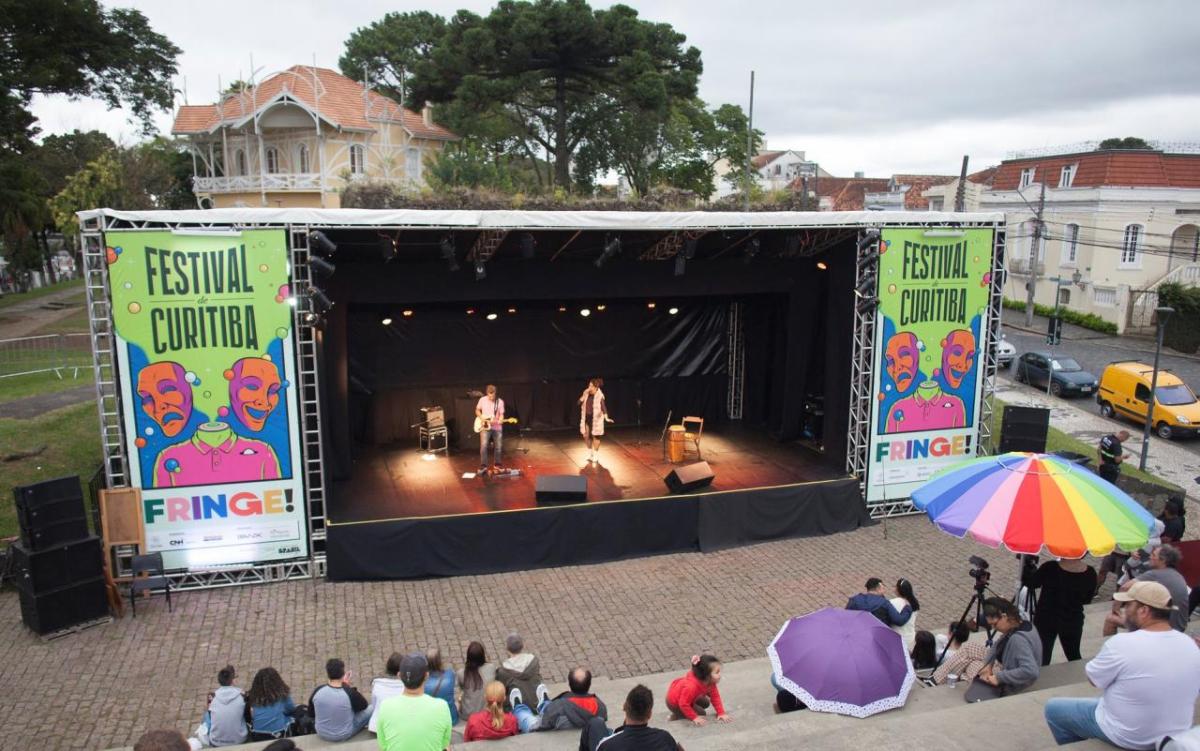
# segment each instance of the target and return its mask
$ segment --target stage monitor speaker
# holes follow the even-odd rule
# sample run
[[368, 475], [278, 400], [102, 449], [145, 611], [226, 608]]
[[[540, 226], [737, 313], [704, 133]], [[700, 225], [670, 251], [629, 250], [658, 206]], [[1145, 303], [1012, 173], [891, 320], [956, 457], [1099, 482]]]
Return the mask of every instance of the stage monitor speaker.
[[707, 462], [702, 461], [676, 468], [665, 479], [666, 485], [672, 493], [686, 492], [710, 486], [716, 476]]
[[541, 475], [537, 477], [535, 494], [537, 505], [545, 505], [579, 503], [586, 502], [587, 498], [587, 478], [579, 475]]
[[105, 581], [102, 576], [59, 588], [36, 593], [20, 588], [18, 590], [22, 620], [30, 629], [39, 634], [47, 634], [108, 616], [109, 612]]
[[18, 586], [34, 594], [50, 591], [81, 582], [103, 576], [102, 547], [100, 537], [90, 536], [80, 540], [66, 543], [35, 551], [29, 550], [19, 542], [9, 546]]
[[89, 535], [85, 514], [81, 484], [77, 475], [14, 488], [14, 495], [21, 541], [28, 550], [33, 551], [84, 538]]
[[1000, 452], [1019, 451], [1045, 453], [1050, 411], [1044, 408], [1026, 407], [1007, 405], [1004, 409], [1002, 421], [1000, 448]]

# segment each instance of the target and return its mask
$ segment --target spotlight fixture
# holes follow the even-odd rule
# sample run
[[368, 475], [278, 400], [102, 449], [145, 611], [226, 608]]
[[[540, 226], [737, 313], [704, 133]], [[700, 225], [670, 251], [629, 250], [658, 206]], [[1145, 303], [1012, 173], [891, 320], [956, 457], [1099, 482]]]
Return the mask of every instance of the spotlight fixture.
[[656, 303], [652, 301], [648, 302], [647, 303], [647, 308], [650, 309], [655, 309], [656, 307]]
[[687, 261], [694, 258], [698, 242], [697, 238], [693, 237], [686, 237], [684, 241], [683, 246], [675, 256], [674, 271], [674, 276], [682, 276], [685, 274]]
[[394, 259], [398, 254], [397, 239], [381, 234], [379, 236], [378, 245], [382, 261], [386, 263]]
[[558, 308], [558, 312], [562, 313], [567, 312], [567, 307], [564, 305], [560, 305]]
[[320, 277], [330, 277], [335, 271], [337, 266], [319, 257], [311, 256], [309, 260], [309, 267], [315, 276]]
[[745, 250], [744, 261], [747, 264], [751, 263], [758, 254], [761, 248], [761, 240], [757, 237], [753, 237], [747, 242]]
[[875, 309], [879, 302], [878, 297], [862, 298], [856, 305], [856, 309], [859, 313], [864, 315], [872, 313]]
[[460, 267], [456, 255], [456, 246], [452, 234], [447, 234], [442, 237], [439, 243], [442, 258], [447, 262], [448, 267], [450, 272], [457, 272]]
[[606, 304], [600, 304], [596, 306], [596, 310], [600, 312], [602, 312], [606, 310]]
[[412, 317], [414, 313], [415, 312], [411, 309], [404, 309], [402, 312], [402, 316], [407, 318], [408, 317]]
[[486, 314], [486, 319], [490, 321], [494, 321], [498, 318], [498, 314], [494, 312], [493, 312]]
[[621, 249], [621, 239], [617, 236], [612, 236], [606, 241], [601, 255], [595, 259], [594, 264], [596, 268], [602, 268], [608, 259], [620, 253]]
[[312, 325], [316, 325], [320, 320], [320, 316], [314, 312], [309, 311], [302, 314], [302, 319], [305, 324]]
[[679, 308], [675, 307], [672, 307], [668, 309], [668, 313], [671, 315], [675, 315], [679, 313]]
[[486, 278], [486, 265], [484, 261], [477, 260], [474, 265], [475, 278], [477, 282]]
[[476, 311], [474, 308], [469, 308], [465, 311], [467, 315], [474, 315]]
[[874, 273], [865, 275], [856, 288], [855, 293], [858, 298], [868, 298], [874, 296], [876, 285], [876, 277]]
[[583, 317], [589, 317], [591, 314], [591, 310], [588, 308], [582, 308], [578, 313]]
[[508, 308], [507, 309], [507, 313], [510, 314], [516, 314], [518, 310], [514, 307], [510, 307]]
[[390, 326], [393, 322], [393, 318], [389, 315], [385, 315], [380, 318], [381, 325], [386, 326]]
[[308, 294], [312, 310], [320, 316], [332, 309], [334, 304], [322, 290], [314, 286], [310, 286]]
[[870, 229], [861, 236], [858, 242], [858, 250], [862, 251], [879, 240], [880, 235], [878, 229]]
[[529, 232], [523, 232], [519, 238], [519, 244], [521, 257], [526, 260], [532, 260], [535, 256], [537, 244], [537, 240], [533, 234]]
[[336, 253], [337, 249], [337, 245], [330, 240], [323, 232], [315, 230], [309, 233], [309, 243], [310, 253], [314, 253], [321, 256], [330, 257]]
[[296, 307], [298, 304], [298, 298], [293, 295], [287, 298], [287, 303], [292, 307]]
[[823, 271], [827, 270], [828, 266], [825, 261], [818, 261], [816, 264], [817, 269]]

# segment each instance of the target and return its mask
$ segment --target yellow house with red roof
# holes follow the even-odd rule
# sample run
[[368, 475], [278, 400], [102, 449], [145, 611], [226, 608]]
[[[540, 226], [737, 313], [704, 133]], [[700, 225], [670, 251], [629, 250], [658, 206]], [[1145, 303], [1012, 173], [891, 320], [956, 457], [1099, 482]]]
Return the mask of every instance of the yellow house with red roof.
[[428, 106], [419, 114], [335, 71], [311, 66], [293, 66], [241, 91], [225, 95], [217, 104], [180, 106], [171, 131], [187, 141], [194, 166], [193, 188], [202, 207], [306, 207], [339, 208], [342, 190], [357, 180], [382, 181], [414, 189], [423, 188], [425, 159], [459, 137], [433, 122]]

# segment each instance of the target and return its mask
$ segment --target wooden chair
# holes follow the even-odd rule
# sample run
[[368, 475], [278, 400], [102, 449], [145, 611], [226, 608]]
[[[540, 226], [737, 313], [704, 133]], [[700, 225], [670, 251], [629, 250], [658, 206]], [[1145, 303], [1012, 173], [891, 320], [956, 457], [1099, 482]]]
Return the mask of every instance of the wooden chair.
[[681, 422], [684, 428], [685, 448], [687, 442], [691, 442], [694, 446], [697, 459], [702, 461], [701, 442], [704, 424], [704, 417], [689, 416], [683, 418]]
[[133, 577], [130, 581], [130, 587], [131, 607], [134, 619], [136, 616], [136, 605], [139, 595], [143, 592], [149, 592], [152, 596], [156, 590], [162, 590], [165, 594], [169, 612], [172, 610], [170, 582], [164, 571], [161, 551], [148, 554], [134, 556], [131, 565]]

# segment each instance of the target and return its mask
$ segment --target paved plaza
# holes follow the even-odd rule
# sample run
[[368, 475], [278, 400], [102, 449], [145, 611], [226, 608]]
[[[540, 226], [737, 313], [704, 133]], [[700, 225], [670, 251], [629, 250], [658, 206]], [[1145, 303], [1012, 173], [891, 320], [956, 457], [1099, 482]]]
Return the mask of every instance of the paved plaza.
[[7, 748], [102, 748], [130, 744], [145, 729], [162, 726], [188, 731], [196, 725], [217, 670], [229, 661], [236, 665], [243, 689], [260, 666], [278, 667], [299, 701], [304, 701], [321, 679], [325, 658], [344, 657], [359, 686], [367, 688], [390, 652], [439, 646], [457, 668], [468, 641], [480, 639], [494, 660], [510, 630], [521, 631], [548, 681], [563, 681], [570, 666], [588, 664], [597, 675], [617, 678], [685, 668], [690, 654], [708, 650], [727, 660], [763, 657], [766, 645], [786, 618], [828, 605], [840, 606], [873, 575], [892, 581], [903, 575], [913, 581], [922, 606], [917, 627], [941, 628], [960, 613], [972, 591], [967, 556], [980, 553], [992, 563], [997, 591], [1010, 594], [1017, 570], [1014, 556], [939, 533], [924, 517], [915, 515], [828, 537], [772, 542], [711, 554], [676, 554], [613, 563], [484, 576], [402, 582], [356, 583], [296, 582], [179, 594], [172, 614], [160, 598], [138, 610], [140, 615], [43, 643], [21, 624], [17, 596], [10, 590], [0, 595], [0, 664], [4, 664], [0, 717]]

